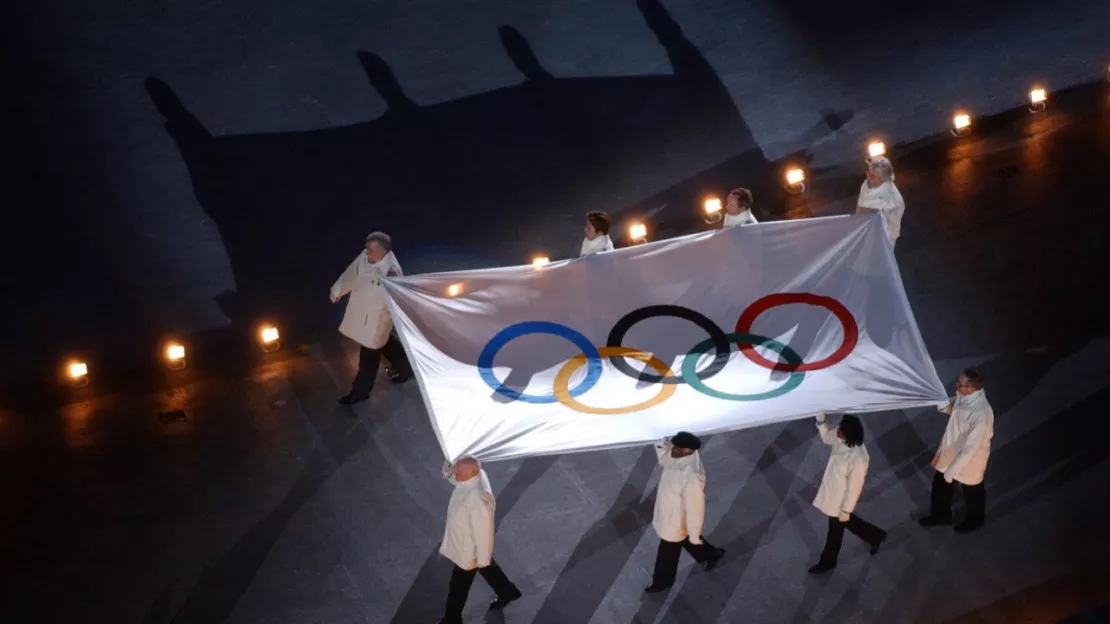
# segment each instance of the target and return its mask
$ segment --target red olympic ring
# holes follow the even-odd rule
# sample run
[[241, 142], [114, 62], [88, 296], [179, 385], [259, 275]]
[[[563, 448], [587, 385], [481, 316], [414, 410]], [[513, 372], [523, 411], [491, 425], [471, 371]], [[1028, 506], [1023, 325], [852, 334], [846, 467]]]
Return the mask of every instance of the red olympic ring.
[[806, 304], [826, 308], [842, 323], [844, 331], [843, 342], [832, 354], [821, 360], [793, 365], [788, 362], [774, 362], [757, 353], [752, 345], [741, 345], [740, 351], [752, 362], [762, 367], [776, 371], [793, 372], [808, 372], [826, 368], [842, 361], [853, 351], [859, 340], [859, 330], [857, 322], [849, 310], [841, 303], [835, 299], [810, 293], [776, 293], [764, 297], [752, 303], [739, 317], [735, 329], [736, 333], [750, 334], [755, 320], [762, 313], [772, 308], [789, 304]]

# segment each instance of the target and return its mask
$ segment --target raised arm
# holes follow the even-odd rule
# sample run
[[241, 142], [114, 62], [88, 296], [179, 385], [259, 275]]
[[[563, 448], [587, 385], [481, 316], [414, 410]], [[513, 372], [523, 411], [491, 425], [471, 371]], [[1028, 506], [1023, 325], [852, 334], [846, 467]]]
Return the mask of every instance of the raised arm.
[[330, 296], [333, 301], [336, 301], [349, 293], [352, 289], [354, 284], [357, 271], [357, 266], [362, 253], [353, 260], [336, 281], [331, 288]]
[[816, 425], [822, 442], [831, 446], [837, 441], [836, 429], [827, 420], [827, 415], [822, 411], [816, 418]]

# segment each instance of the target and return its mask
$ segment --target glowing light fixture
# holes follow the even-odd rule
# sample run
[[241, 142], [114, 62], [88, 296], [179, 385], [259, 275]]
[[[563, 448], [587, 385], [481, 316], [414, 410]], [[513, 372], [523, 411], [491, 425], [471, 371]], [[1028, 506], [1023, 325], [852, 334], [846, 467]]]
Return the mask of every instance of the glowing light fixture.
[[272, 352], [280, 349], [280, 337], [278, 329], [272, 325], [264, 325], [259, 332], [263, 352]]
[[959, 111], [953, 116], [953, 133], [957, 136], [965, 136], [970, 132], [971, 120], [970, 116], [967, 112]]
[[165, 355], [169, 368], [173, 370], [183, 369], [186, 365], [185, 356], [186, 353], [184, 345], [176, 342], [168, 342], [165, 348]]
[[1030, 110], [1033, 112], [1039, 112], [1046, 109], [1047, 101], [1047, 91], [1042, 87], [1036, 86], [1029, 92], [1030, 104]]
[[644, 243], [647, 239], [647, 229], [645, 224], [641, 223], [635, 223], [629, 226], [629, 236], [634, 243]]
[[532, 259], [532, 264], [533, 268], [538, 269], [543, 267], [549, 264], [550, 262], [549, 258], [545, 256], [538, 256]]
[[868, 146], [868, 157], [875, 158], [882, 156], [886, 153], [886, 147], [884, 143], [880, 141], [872, 141]]
[[721, 199], [718, 197], [711, 197], [706, 199], [703, 205], [705, 216], [705, 221], [710, 224], [715, 223], [722, 219], [723, 215], [723, 207]]
[[786, 171], [785, 175], [786, 187], [788, 191], [794, 194], [800, 193], [805, 190], [804, 179], [805, 181], [805, 173], [801, 168], [793, 167]]
[[88, 385], [88, 367], [86, 362], [74, 360], [71, 360], [66, 367], [66, 372], [72, 384], [79, 387]]
[[457, 296], [462, 293], [463, 288], [461, 283], [454, 283], [449, 286], [447, 290], [448, 296], [453, 297]]

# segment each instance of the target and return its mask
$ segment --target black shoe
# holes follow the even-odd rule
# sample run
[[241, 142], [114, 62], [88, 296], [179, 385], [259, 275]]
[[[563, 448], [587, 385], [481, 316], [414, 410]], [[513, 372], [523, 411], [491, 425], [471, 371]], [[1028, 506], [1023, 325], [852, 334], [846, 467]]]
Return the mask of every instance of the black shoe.
[[348, 406], [356, 404], [360, 402], [368, 400], [369, 395], [357, 395], [353, 393], [348, 393], [348, 394], [338, 399], [339, 404]]
[[721, 548], [717, 548], [713, 556], [706, 560], [705, 565], [705, 569], [707, 572], [712, 571], [716, 567], [718, 563], [725, 553], [725, 549]]
[[489, 606], [489, 610], [498, 610], [502, 609], [512, 602], [522, 597], [522, 593], [518, 590], [512, 597], [501, 597], [499, 596], [492, 601]]
[[809, 568], [808, 572], [809, 574], [818, 575], [823, 574], [835, 568], [836, 566], [835, 564], [831, 565], [827, 565], [819, 563]]
[[962, 534], [970, 533], [982, 527], [984, 523], [980, 522], [976, 523], [965, 521], [953, 527], [955, 532]]
[[919, 526], [925, 527], [929, 527], [947, 525], [951, 525], [951, 518], [939, 518], [929, 515], [918, 520]]
[[672, 585], [661, 585], [654, 583], [645, 589], [645, 593], [651, 594], [663, 592], [668, 590]]
[[873, 556], [879, 552], [881, 544], [886, 540], [886, 534], [884, 536], [875, 541], [870, 544], [869, 554]]
[[401, 384], [413, 378], [413, 373], [411, 370], [403, 373], [399, 373], [392, 369], [387, 369], [387, 373], [391, 381], [396, 384]]

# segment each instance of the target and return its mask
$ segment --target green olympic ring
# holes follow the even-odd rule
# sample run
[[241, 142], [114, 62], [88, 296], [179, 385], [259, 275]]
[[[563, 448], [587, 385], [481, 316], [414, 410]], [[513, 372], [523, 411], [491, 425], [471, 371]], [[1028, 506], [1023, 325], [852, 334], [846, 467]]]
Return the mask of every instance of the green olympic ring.
[[[790, 372], [789, 377], [785, 383], [779, 387], [762, 393], [746, 394], [735, 394], [719, 391], [709, 387], [697, 375], [697, 365], [700, 357], [715, 347], [715, 340], [711, 337], [694, 346], [683, 360], [681, 376], [691, 387], [705, 394], [719, 399], [735, 401], [757, 401], [775, 398], [788, 393], [798, 387], [805, 379], [805, 372], [797, 370]], [[795, 367], [801, 365], [803, 361], [801, 357], [787, 345], [770, 338], [746, 333], [729, 333], [725, 335], [731, 343], [740, 346], [764, 346], [776, 352], [790, 365]]]

